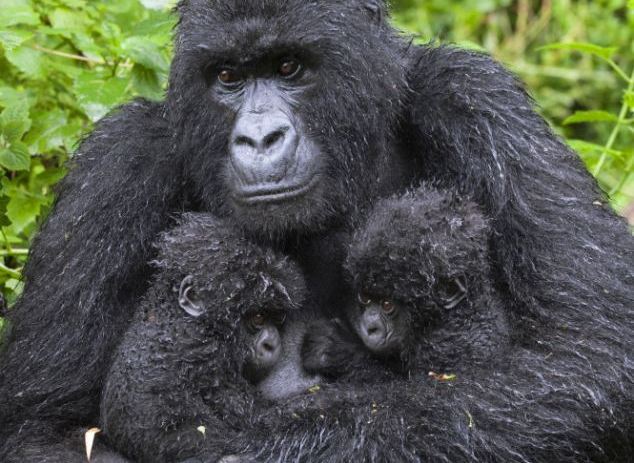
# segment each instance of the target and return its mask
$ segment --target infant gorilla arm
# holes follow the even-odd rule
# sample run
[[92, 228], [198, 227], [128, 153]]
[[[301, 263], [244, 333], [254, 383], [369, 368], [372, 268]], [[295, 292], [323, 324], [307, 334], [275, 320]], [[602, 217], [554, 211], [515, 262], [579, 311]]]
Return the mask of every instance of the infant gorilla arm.
[[[337, 321], [319, 329], [312, 329], [303, 351], [306, 368], [333, 376], [349, 373], [356, 376], [370, 355], [382, 359], [397, 372], [458, 371], [488, 360], [493, 353], [498, 352], [508, 344], [510, 332], [507, 319], [493, 284], [489, 267], [489, 252], [490, 226], [477, 205], [457, 194], [425, 185], [400, 197], [382, 200], [373, 208], [365, 223], [352, 238], [346, 265], [357, 296], [348, 306], [346, 311], [350, 329], [347, 333], [342, 323]], [[355, 333], [362, 343], [353, 341], [351, 331]]]
[[101, 426], [109, 441], [122, 453], [141, 462], [179, 461], [188, 458], [198, 458], [202, 461], [216, 461], [224, 455], [238, 452], [232, 448], [232, 441], [239, 433], [247, 430], [257, 401], [256, 386], [265, 398], [280, 398], [306, 389], [316, 381], [304, 373], [300, 364], [299, 347], [305, 326], [299, 309], [305, 297], [304, 280], [293, 262], [252, 244], [208, 215], [185, 215], [182, 225], [164, 236], [159, 245], [158, 273], [123, 340], [106, 381], [101, 404]]

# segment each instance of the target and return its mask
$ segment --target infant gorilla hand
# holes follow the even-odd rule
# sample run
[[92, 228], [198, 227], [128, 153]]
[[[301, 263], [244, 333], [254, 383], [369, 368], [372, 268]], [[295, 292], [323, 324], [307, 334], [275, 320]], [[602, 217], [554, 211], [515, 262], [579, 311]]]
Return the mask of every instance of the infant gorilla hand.
[[336, 379], [340, 382], [353, 381], [375, 382], [384, 379], [392, 378], [391, 370], [386, 369], [386, 365], [373, 358], [344, 320], [338, 319], [326, 320], [322, 319], [311, 323], [306, 333], [302, 347], [303, 368], [310, 373], [317, 374], [327, 379]]
[[325, 320], [321, 319], [311, 323], [303, 342], [302, 349], [303, 366], [307, 372], [318, 372], [326, 376], [335, 375], [356, 358], [363, 361], [366, 357], [360, 347], [359, 343], [351, 336], [351, 332], [340, 319]]

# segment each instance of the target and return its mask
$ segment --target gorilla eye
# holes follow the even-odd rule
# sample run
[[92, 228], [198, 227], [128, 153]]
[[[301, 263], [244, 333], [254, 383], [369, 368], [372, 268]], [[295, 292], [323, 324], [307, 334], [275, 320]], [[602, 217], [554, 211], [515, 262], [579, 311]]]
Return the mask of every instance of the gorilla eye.
[[234, 69], [226, 68], [221, 70], [218, 74], [218, 79], [220, 83], [226, 86], [234, 86], [242, 80], [239, 75]]
[[294, 77], [298, 74], [301, 69], [301, 65], [298, 61], [291, 59], [286, 59], [288, 60], [283, 60], [279, 67], [277, 72], [281, 76], [285, 78], [290, 78]]
[[266, 320], [265, 316], [261, 313], [257, 313], [255, 314], [249, 318], [248, 324], [250, 328], [256, 330], [260, 330], [264, 325], [266, 321]]
[[370, 305], [372, 302], [372, 300], [370, 296], [363, 292], [360, 292], [358, 295], [358, 300], [361, 305], [366, 306]]
[[388, 300], [384, 300], [383, 302], [382, 300], [382, 308], [383, 312], [389, 315], [395, 312], [396, 308], [396, 306], [392, 301]]

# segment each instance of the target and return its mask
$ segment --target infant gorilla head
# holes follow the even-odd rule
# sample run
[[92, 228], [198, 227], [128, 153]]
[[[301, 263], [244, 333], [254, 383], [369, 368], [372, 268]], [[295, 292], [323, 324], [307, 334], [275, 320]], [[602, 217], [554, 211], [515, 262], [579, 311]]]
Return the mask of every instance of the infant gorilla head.
[[231, 448], [232, 437], [247, 431], [255, 413], [254, 404], [259, 400], [254, 387], [267, 399], [280, 399], [306, 390], [320, 379], [307, 373], [302, 369], [300, 351], [311, 313], [302, 307], [306, 294], [304, 279], [295, 263], [269, 249], [260, 247], [237, 235], [236, 231], [206, 215], [187, 214], [180, 226], [165, 235], [159, 245], [158, 273], [124, 337], [107, 378], [102, 398], [101, 411], [102, 428], [110, 442], [122, 453], [139, 461], [176, 461], [187, 458], [200, 458], [204, 461], [215, 461], [236, 451]]
[[161, 257], [156, 262], [172, 276], [186, 274], [179, 286], [178, 303], [185, 313], [197, 320], [200, 326], [212, 332], [224, 330], [225, 351], [230, 344], [237, 369], [269, 399], [285, 397], [312, 384], [312, 379], [303, 376], [298, 351], [302, 341], [308, 314], [302, 311], [306, 291], [303, 277], [295, 263], [269, 249], [260, 247], [237, 235], [236, 230], [208, 216], [191, 214], [186, 216], [184, 224], [167, 235], [163, 241]]
[[346, 263], [356, 298], [346, 308], [350, 334], [340, 321], [313, 328], [304, 346], [305, 368], [332, 376], [338, 376], [367, 361], [346, 337], [357, 336], [366, 352], [398, 371], [457, 371], [488, 359], [508, 342], [509, 331], [507, 319], [493, 285], [489, 267], [490, 226], [477, 205], [458, 194], [424, 185], [402, 196], [381, 200], [370, 212], [365, 222], [353, 236]]

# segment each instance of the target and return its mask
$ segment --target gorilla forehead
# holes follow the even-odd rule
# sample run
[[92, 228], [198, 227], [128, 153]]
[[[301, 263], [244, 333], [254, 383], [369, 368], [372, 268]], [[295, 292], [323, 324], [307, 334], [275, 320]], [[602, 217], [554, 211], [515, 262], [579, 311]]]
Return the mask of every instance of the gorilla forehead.
[[227, 53], [232, 51], [243, 59], [248, 59], [248, 54], [255, 54], [258, 50], [284, 48], [284, 44], [300, 44], [313, 49], [331, 46], [339, 44], [349, 49], [359, 46], [368, 46], [368, 39], [377, 38], [377, 34], [362, 33], [363, 30], [375, 25], [363, 5], [369, 2], [355, 1], [255, 0], [188, 0], [180, 3], [178, 9], [180, 16], [178, 45], [182, 49], [202, 47]]

